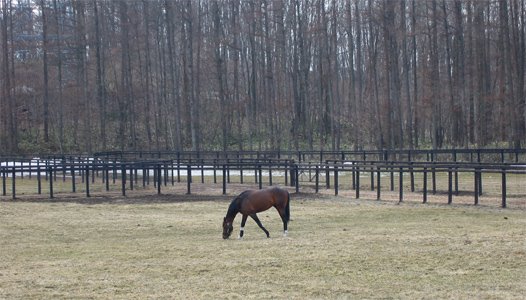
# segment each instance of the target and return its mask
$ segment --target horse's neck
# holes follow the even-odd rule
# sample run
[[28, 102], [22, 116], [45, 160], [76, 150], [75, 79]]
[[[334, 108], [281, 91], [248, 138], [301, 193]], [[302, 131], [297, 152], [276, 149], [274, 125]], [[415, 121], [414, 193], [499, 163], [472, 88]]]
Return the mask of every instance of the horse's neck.
[[235, 199], [230, 205], [228, 209], [226, 217], [228, 219], [232, 219], [232, 221], [239, 212], [240, 208], [240, 203], [239, 199]]

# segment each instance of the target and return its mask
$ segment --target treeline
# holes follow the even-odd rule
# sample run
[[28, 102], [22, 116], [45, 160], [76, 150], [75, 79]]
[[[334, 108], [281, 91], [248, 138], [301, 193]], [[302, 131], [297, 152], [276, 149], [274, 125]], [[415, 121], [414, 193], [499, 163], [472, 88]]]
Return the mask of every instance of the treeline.
[[521, 147], [526, 140], [525, 65], [526, 0], [426, 0], [287, 0], [162, 0], [157, 1], [51, 0], [1, 0], [0, 77], [1, 88], [0, 113], [0, 153], [47, 151], [79, 151], [157, 149], [184, 150], [290, 149], [431, 148], [499, 145]]

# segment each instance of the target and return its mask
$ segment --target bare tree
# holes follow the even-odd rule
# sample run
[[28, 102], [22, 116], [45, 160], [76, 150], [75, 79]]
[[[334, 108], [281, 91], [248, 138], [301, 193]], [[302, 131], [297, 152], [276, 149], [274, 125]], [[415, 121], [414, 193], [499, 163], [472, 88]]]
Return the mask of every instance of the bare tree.
[[82, 1], [60, 0], [19, 1], [1, 0], [0, 57], [0, 107], [2, 152], [50, 150], [91, 152], [106, 149], [161, 149], [184, 150], [219, 149], [278, 149], [413, 148], [430, 145], [435, 148], [475, 145], [521, 147], [526, 140], [525, 65], [526, 3], [521, 0], [459, 0], [399, 1], [377, 0], [338, 1], [304, 0], [277, 1], [271, 0], [240, 1], [236, 0], [195, 1], [185, 0], [137, 1]]
[[44, 142], [49, 144], [49, 89], [48, 56], [48, 48], [49, 43], [48, 38], [48, 30], [47, 9], [45, 0], [40, 0], [40, 5], [42, 17], [42, 25], [43, 53], [43, 57], [42, 61], [43, 65], [43, 72], [44, 80], [43, 84], [44, 88], [43, 101], [43, 116], [44, 138]]

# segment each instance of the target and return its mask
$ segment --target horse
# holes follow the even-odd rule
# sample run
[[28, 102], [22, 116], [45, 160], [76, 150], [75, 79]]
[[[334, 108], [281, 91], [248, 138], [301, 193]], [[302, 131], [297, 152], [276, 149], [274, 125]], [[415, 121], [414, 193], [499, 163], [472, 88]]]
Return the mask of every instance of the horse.
[[282, 235], [287, 236], [288, 232], [287, 226], [290, 219], [290, 196], [287, 190], [276, 187], [260, 190], [246, 190], [236, 197], [230, 204], [226, 215], [223, 221], [223, 238], [228, 240], [233, 230], [233, 222], [237, 214], [241, 212], [242, 216], [239, 239], [242, 239], [244, 232], [244, 226], [249, 215], [265, 233], [268, 239], [270, 237], [269, 233], [263, 226], [256, 213], [264, 211], [272, 207], [276, 208], [283, 222], [284, 231]]

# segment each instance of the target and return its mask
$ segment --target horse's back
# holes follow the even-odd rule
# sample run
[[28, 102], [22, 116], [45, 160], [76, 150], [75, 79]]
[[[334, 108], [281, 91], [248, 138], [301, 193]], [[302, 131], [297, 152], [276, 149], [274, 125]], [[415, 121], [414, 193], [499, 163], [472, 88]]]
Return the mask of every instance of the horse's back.
[[288, 198], [288, 191], [277, 187], [273, 187], [268, 189], [258, 190], [249, 190], [242, 193], [246, 193], [246, 197], [242, 204], [242, 213], [249, 214], [260, 212], [268, 209], [274, 206], [282, 206], [287, 204]]
[[275, 200], [277, 205], [284, 204], [289, 200], [289, 194], [287, 190], [277, 187], [271, 187], [273, 188], [269, 188], [269, 191], [273, 196]]

